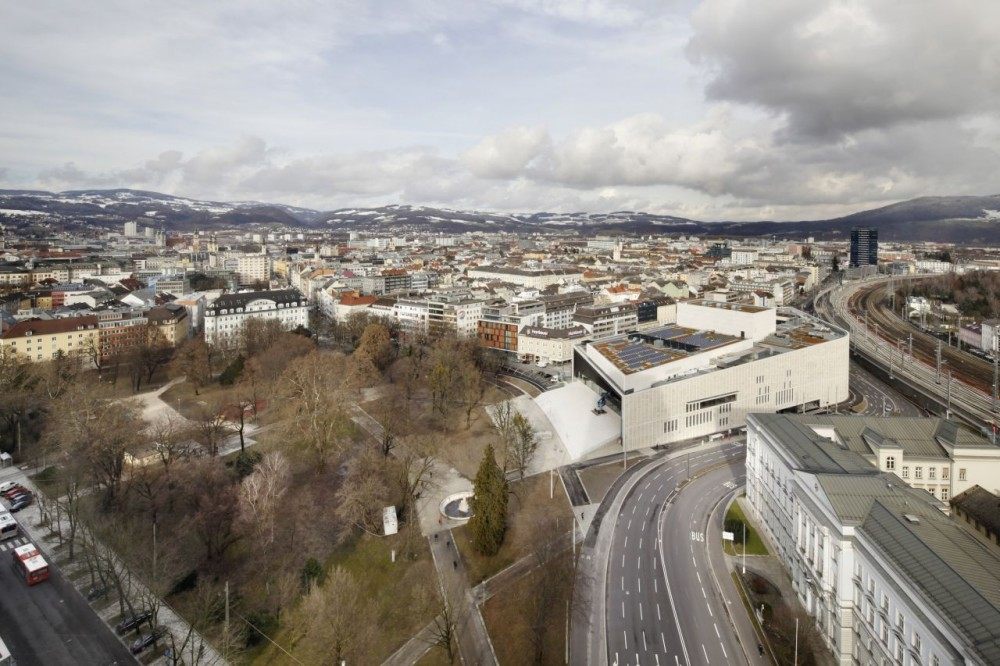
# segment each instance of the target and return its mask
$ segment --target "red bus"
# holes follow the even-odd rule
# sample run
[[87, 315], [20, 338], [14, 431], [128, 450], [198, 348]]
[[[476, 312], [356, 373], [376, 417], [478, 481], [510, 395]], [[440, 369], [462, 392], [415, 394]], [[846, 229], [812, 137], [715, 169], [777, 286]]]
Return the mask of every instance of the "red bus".
[[38, 550], [34, 545], [29, 543], [15, 548], [13, 552], [14, 564], [15, 569], [22, 575], [29, 586], [33, 585], [45, 580], [49, 577], [49, 568], [47, 563]]

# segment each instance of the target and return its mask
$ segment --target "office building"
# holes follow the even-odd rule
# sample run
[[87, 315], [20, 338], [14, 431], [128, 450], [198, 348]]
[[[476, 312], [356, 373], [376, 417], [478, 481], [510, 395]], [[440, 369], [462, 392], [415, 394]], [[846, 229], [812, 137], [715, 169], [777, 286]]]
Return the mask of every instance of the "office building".
[[234, 345], [239, 343], [239, 337], [247, 320], [254, 318], [279, 321], [285, 330], [291, 330], [299, 326], [308, 327], [308, 304], [306, 299], [297, 289], [288, 290], [252, 291], [223, 294], [207, 307], [204, 317], [204, 326], [205, 340], [208, 344]]
[[849, 263], [850, 267], [873, 266], [878, 265], [878, 229], [873, 227], [856, 227], [851, 230], [850, 258]]

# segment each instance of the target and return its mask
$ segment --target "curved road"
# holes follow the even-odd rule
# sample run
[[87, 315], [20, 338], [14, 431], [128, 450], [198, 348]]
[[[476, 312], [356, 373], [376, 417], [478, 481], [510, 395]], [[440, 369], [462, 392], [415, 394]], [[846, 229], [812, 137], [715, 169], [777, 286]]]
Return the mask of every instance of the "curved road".
[[[720, 524], [709, 527], [709, 518], [716, 506], [742, 484], [745, 471], [742, 444], [732, 444], [690, 454], [691, 482], [687, 482], [688, 459], [685, 455], [652, 465], [642, 472], [627, 494], [616, 519], [610, 547], [605, 588], [605, 627], [608, 664], [645, 664], [658, 665], [747, 663], [731, 625], [719, 587], [732, 588], [718, 542], [721, 535], [721, 516], [714, 516]], [[734, 615], [749, 626], [743, 606], [737, 601]], [[718, 556], [712, 559], [709, 545], [715, 544]]]

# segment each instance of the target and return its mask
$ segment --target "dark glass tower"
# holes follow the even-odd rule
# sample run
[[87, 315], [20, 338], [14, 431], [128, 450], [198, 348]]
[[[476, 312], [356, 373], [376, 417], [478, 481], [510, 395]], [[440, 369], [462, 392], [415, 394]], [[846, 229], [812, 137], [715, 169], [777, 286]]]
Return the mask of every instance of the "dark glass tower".
[[877, 228], [871, 227], [857, 227], [852, 229], [851, 234], [850, 259], [850, 266], [854, 267], [870, 265], [877, 265], [878, 261], [878, 232]]

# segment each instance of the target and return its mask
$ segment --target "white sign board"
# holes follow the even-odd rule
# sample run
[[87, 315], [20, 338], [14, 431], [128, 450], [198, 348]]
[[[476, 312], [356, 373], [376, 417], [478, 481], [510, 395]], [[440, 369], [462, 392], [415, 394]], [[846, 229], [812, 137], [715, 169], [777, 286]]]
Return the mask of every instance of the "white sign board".
[[727, 541], [734, 541], [734, 533], [732, 532], [723, 531], [722, 536], [723, 534], [723, 539]]
[[397, 534], [398, 530], [398, 521], [396, 511], [394, 506], [388, 506], [383, 509], [383, 515], [384, 535], [387, 536]]

